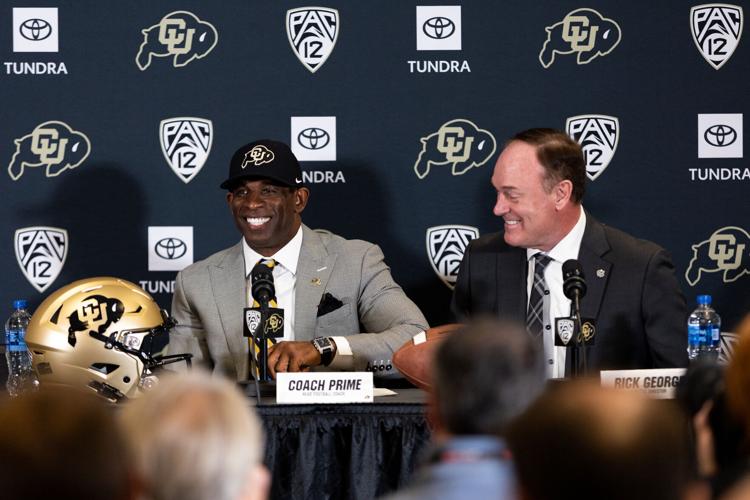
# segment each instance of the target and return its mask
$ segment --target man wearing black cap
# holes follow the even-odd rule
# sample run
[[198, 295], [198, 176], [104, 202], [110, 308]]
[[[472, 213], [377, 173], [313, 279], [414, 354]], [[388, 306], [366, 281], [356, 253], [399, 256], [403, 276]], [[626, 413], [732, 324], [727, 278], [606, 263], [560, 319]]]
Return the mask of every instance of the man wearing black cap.
[[327, 231], [313, 230], [302, 224], [301, 215], [308, 201], [309, 189], [303, 186], [300, 165], [287, 144], [263, 139], [241, 147], [232, 157], [228, 179], [220, 185], [228, 191], [227, 200], [235, 222], [243, 237], [241, 242], [188, 267], [177, 275], [171, 315], [179, 322], [171, 336], [169, 347], [171, 352], [191, 352], [198, 363], [205, 363], [215, 372], [240, 380], [248, 378], [248, 342], [243, 336], [243, 309], [253, 303], [248, 284], [250, 271], [262, 259], [274, 259], [273, 273], [278, 305], [284, 309], [284, 336], [269, 350], [269, 369], [274, 377], [276, 372], [306, 370], [321, 365], [340, 370], [365, 370], [374, 367], [378, 376], [398, 376], [390, 361], [391, 354], [414, 335], [427, 328], [427, 323], [420, 311], [393, 280], [379, 246], [359, 240], [346, 240]]

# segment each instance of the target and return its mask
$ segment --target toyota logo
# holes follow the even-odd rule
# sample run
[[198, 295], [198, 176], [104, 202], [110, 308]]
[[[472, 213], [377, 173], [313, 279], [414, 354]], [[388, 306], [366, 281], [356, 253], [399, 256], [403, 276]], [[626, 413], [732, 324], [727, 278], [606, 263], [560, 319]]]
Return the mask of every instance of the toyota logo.
[[727, 125], [718, 124], [710, 127], [705, 131], [704, 136], [705, 141], [709, 144], [716, 147], [724, 147], [729, 146], [735, 142], [737, 138], [737, 133], [734, 128]]
[[306, 149], [315, 150], [321, 149], [328, 145], [330, 141], [330, 135], [324, 130], [320, 128], [313, 127], [302, 130], [298, 135], [297, 138], [299, 144]]
[[168, 237], [160, 240], [155, 244], [154, 250], [157, 255], [163, 259], [172, 260], [178, 259], [187, 253], [187, 245], [180, 239], [172, 237]]
[[444, 39], [450, 37], [455, 31], [455, 23], [446, 17], [436, 16], [438, 17], [433, 17], [427, 20], [423, 23], [422, 29], [426, 36], [435, 39]]
[[35, 18], [24, 21], [20, 26], [19, 29], [20, 34], [26, 39], [32, 41], [40, 41], [49, 37], [52, 32], [52, 27], [48, 22], [42, 19]]

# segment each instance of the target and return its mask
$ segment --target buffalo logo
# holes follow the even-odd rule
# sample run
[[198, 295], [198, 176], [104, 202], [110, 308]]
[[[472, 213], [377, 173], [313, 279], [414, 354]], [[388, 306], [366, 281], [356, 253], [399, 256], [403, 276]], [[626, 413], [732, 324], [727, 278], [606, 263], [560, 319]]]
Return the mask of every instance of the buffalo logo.
[[255, 335], [259, 324], [261, 320], [261, 312], [257, 310], [253, 309], [247, 309], [246, 311], [245, 320], [248, 331], [251, 335]]
[[724, 147], [732, 145], [737, 140], [737, 134], [736, 130], [728, 125], [718, 124], [707, 128], [704, 133], [704, 139], [709, 144], [716, 147]]
[[29, 134], [15, 140], [16, 150], [8, 167], [8, 173], [13, 180], [18, 180], [23, 174], [26, 167], [46, 167], [45, 177], [55, 177], [67, 169], [77, 168], [90, 155], [91, 145], [88, 137], [81, 132], [74, 130], [65, 123], [57, 121], [48, 121], [39, 125]]
[[50, 23], [42, 19], [35, 18], [26, 20], [19, 26], [19, 34], [26, 39], [32, 41], [39, 41], [47, 39], [52, 33], [52, 27]]
[[727, 4], [705, 4], [690, 8], [690, 24], [692, 36], [697, 48], [706, 61], [717, 70], [725, 64], [733, 54], [739, 43], [743, 27], [743, 9], [739, 6]]
[[453, 35], [456, 29], [455, 23], [446, 17], [438, 16], [426, 20], [423, 24], [422, 29], [425, 35], [431, 38], [440, 40], [445, 39]]
[[560, 339], [565, 347], [569, 343], [573, 336], [575, 329], [575, 323], [573, 319], [569, 318], [556, 318], [556, 325], [557, 333]]
[[479, 237], [479, 231], [475, 227], [460, 225], [445, 225], [428, 228], [426, 235], [426, 243], [428, 255], [433, 269], [438, 276], [449, 288], [453, 289], [457, 278], [459, 267], [467, 247], [471, 240]]
[[584, 343], [590, 343], [594, 337], [596, 333], [595, 327], [593, 323], [589, 321], [585, 321], [582, 325], [581, 329], [581, 333], [579, 336], [578, 341]]
[[452, 165], [451, 173], [455, 176], [464, 174], [473, 167], [479, 167], [485, 164], [495, 152], [496, 146], [496, 141], [494, 137], [489, 131], [480, 129], [471, 121], [463, 119], [454, 119], [443, 124], [438, 131], [420, 139], [422, 147], [414, 166], [414, 170], [419, 179], [424, 179], [429, 173], [432, 165], [444, 165], [448, 164]]
[[178, 238], [168, 237], [158, 241], [154, 247], [155, 253], [161, 258], [169, 260], [173, 260], [181, 258], [187, 251], [187, 244]]
[[243, 169], [251, 165], [259, 166], [270, 162], [274, 160], [275, 156], [273, 152], [265, 146], [261, 145], [256, 145], [249, 151], [245, 155], [241, 168]]
[[68, 317], [70, 324], [68, 331], [68, 342], [71, 346], [75, 347], [77, 341], [75, 333], [88, 331], [99, 335], [103, 335], [111, 324], [118, 322], [124, 313], [124, 306], [122, 302], [115, 298], [110, 298], [100, 295], [92, 295], [82, 300], [77, 306], [75, 311]]
[[218, 40], [218, 33], [213, 25], [200, 19], [192, 13], [185, 11], [175, 11], [164, 16], [159, 23], [143, 30], [144, 39], [136, 56], [136, 62], [140, 70], [145, 71], [150, 65], [153, 57], [164, 57], [173, 56], [173, 67], [183, 67], [195, 59], [200, 59], [208, 55], [216, 45]]
[[581, 145], [586, 162], [587, 176], [594, 181], [607, 167], [612, 159], [618, 144], [619, 134], [619, 122], [616, 117], [601, 115], [580, 115], [566, 119], [566, 133]]
[[295, 54], [303, 65], [314, 74], [324, 64], [330, 55], [336, 43], [339, 30], [339, 12], [335, 9], [320, 7], [303, 7], [288, 10], [286, 17], [286, 28], [289, 42]]
[[750, 269], [748, 269], [746, 257], [750, 254], [750, 235], [741, 227], [729, 226], [717, 230], [706, 240], [692, 246], [693, 255], [685, 274], [686, 281], [692, 286], [696, 285], [701, 278], [703, 272], [710, 273], [723, 272], [723, 279], [725, 283], [733, 282], [746, 274], [750, 274]]
[[268, 318], [265, 323], [264, 330], [264, 334], [275, 334], [283, 328], [284, 320], [282, 315], [278, 313], [274, 312]]
[[68, 246], [68, 235], [66, 230], [52, 227], [29, 227], [16, 230], [14, 240], [14, 244], [17, 261], [25, 277], [41, 293], [53, 283], [61, 271], [66, 259]]
[[330, 141], [330, 135], [323, 129], [315, 127], [311, 127], [303, 130], [297, 135], [297, 141], [303, 148], [313, 150], [321, 149], [328, 145]]
[[206, 119], [190, 117], [180, 117], [160, 121], [160, 141], [163, 154], [174, 173], [186, 184], [197, 175], [204, 165], [209, 155], [212, 144], [213, 133], [212, 122]]
[[545, 28], [547, 36], [539, 56], [539, 60], [544, 68], [551, 66], [555, 59], [556, 54], [566, 54], [577, 53], [577, 64], [587, 64], [597, 57], [609, 54], [619, 43], [621, 39], [621, 29], [615, 21], [605, 18], [597, 11], [587, 8], [582, 8], [569, 12], [562, 21]]

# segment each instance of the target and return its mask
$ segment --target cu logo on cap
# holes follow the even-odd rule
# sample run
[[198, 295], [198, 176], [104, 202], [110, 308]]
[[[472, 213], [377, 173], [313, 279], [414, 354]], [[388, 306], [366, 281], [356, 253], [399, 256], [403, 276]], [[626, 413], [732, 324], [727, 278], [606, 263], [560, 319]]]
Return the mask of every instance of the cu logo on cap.
[[42, 19], [35, 18], [24, 21], [19, 28], [19, 33], [26, 39], [32, 41], [40, 41], [44, 40], [50, 36], [52, 32], [52, 27], [48, 22]]
[[306, 149], [315, 150], [321, 149], [328, 145], [330, 141], [330, 135], [323, 129], [315, 127], [311, 127], [303, 130], [299, 133], [297, 139], [299, 144]]
[[422, 29], [425, 35], [434, 39], [444, 39], [450, 37], [455, 31], [455, 23], [446, 17], [437, 16], [426, 20], [423, 24]]
[[729, 146], [735, 142], [737, 138], [737, 133], [734, 128], [727, 125], [719, 124], [707, 128], [704, 134], [704, 138], [708, 144], [717, 147], [724, 147]]
[[187, 253], [187, 245], [180, 239], [172, 237], [168, 237], [160, 240], [155, 244], [154, 250], [157, 255], [163, 259], [172, 260], [178, 259]]

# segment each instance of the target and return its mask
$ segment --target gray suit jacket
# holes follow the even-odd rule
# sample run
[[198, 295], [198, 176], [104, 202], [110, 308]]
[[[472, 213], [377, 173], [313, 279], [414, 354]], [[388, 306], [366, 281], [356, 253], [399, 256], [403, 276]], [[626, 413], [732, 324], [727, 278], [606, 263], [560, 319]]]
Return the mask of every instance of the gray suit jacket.
[[[337, 355], [330, 369], [364, 370], [369, 366], [391, 365], [391, 354], [414, 335], [427, 328], [425, 317], [392, 278], [379, 246], [360, 240], [347, 240], [326, 231], [310, 229], [303, 225], [303, 238], [296, 275], [295, 310], [295, 340], [308, 340], [320, 336], [347, 336], [354, 356]], [[194, 361], [229, 377], [245, 381], [248, 376], [248, 340], [243, 337], [243, 310], [247, 305], [247, 283], [241, 242], [186, 268], [177, 275], [171, 313], [178, 323], [171, 333], [169, 353], [193, 353]], [[344, 306], [317, 318], [317, 307], [325, 291], [342, 301]], [[375, 373], [379, 376], [398, 376], [398, 371], [392, 369]]]

